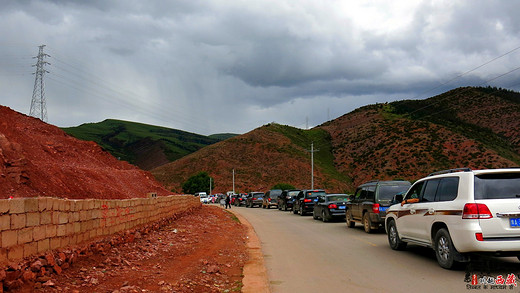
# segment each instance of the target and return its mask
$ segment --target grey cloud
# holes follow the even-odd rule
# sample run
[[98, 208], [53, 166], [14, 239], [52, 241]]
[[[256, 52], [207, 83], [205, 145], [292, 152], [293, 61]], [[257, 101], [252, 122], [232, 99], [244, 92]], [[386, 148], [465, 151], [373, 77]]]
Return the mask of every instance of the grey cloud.
[[[337, 117], [365, 104], [410, 98], [425, 98], [458, 86], [486, 85], [486, 81], [519, 65], [520, 50], [448, 84], [442, 85], [456, 76], [514, 48], [519, 46], [520, 21], [515, 14], [520, 9], [520, 3], [506, 0], [478, 1], [421, 2], [410, 14], [410, 23], [384, 29], [366, 27], [340, 9], [339, 4], [351, 4], [355, 2], [319, 2], [308, 0], [275, 1], [267, 0], [248, 2], [210, 0], [182, 1], [109, 1], [7, 0], [0, 8], [0, 57], [0, 85], [9, 84], [13, 85], [0, 100], [4, 104], [26, 112], [21, 99], [28, 105], [32, 88], [31, 76], [18, 77], [15, 73], [35, 70], [31, 66], [39, 44], [47, 44], [46, 50], [52, 57], [47, 91], [50, 122], [67, 126], [113, 118], [133, 120], [207, 134], [214, 132], [244, 132], [274, 120], [302, 127], [307, 115], [312, 126], [327, 120], [327, 108], [340, 112], [332, 115]], [[516, 73], [490, 84], [499, 85], [514, 84]], [[22, 66], [16, 58], [29, 62]]]

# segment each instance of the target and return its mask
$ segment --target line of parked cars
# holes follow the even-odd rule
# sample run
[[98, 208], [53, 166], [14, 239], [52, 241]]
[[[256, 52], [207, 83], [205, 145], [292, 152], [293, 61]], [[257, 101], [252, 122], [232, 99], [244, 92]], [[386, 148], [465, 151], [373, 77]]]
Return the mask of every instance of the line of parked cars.
[[345, 218], [347, 227], [352, 228], [358, 223], [362, 224], [365, 232], [371, 233], [377, 230], [385, 230], [390, 248], [396, 250], [404, 250], [409, 243], [432, 248], [441, 267], [450, 269], [461, 263], [471, 261], [472, 256], [479, 254], [498, 256], [516, 256], [520, 261], [520, 168], [479, 170], [472, 170], [468, 168], [458, 168], [433, 173], [413, 183], [406, 181], [369, 181], [357, 187], [354, 195], [340, 194], [328, 194], [323, 190], [271, 190], [267, 192], [252, 192], [248, 194], [236, 195], [235, 205], [250, 207], [260, 206], [267, 209], [274, 207], [283, 211], [291, 211], [302, 216], [312, 213], [313, 219], [326, 221]]
[[307, 190], [288, 190], [275, 189], [264, 192], [252, 192], [245, 194], [235, 194], [232, 199], [232, 204], [236, 206], [244, 206], [250, 208], [258, 206], [265, 209], [276, 208], [283, 211], [287, 211], [291, 210], [294, 214], [298, 214], [302, 216], [312, 214], [314, 219], [320, 219], [326, 222], [335, 219], [340, 219], [345, 217], [346, 205], [350, 198], [348, 194], [327, 194], [323, 189]]

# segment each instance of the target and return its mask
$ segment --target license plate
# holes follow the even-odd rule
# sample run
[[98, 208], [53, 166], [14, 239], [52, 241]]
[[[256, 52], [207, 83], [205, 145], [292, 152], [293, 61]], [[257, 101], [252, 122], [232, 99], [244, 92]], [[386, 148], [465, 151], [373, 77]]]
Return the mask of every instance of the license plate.
[[511, 227], [520, 228], [520, 218], [510, 218], [510, 225]]
[[385, 211], [389, 208], [387, 207], [379, 207], [379, 211], [383, 212], [387, 212]]
[[338, 206], [339, 209], [345, 209], [347, 207], [343, 206]]

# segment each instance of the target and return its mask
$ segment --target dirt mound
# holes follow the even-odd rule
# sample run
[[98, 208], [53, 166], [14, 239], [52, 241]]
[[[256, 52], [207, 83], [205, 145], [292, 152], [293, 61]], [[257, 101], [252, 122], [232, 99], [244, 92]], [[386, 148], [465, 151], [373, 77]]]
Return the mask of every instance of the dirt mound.
[[170, 193], [148, 173], [126, 162], [118, 160], [108, 153], [100, 148], [96, 143], [81, 141], [70, 136], [57, 127], [44, 123], [38, 119], [21, 114], [6, 107], [0, 105], [0, 198], [48, 196], [74, 199], [85, 198], [126, 198], [145, 197], [148, 192], [155, 192], [159, 195], [166, 195]]

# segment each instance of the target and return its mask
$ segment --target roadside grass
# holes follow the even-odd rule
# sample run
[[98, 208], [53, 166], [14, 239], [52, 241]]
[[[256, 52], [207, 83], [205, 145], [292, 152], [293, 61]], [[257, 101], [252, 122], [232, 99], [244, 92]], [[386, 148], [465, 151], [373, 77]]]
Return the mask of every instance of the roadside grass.
[[234, 222], [241, 223], [239, 219], [232, 213], [227, 210], [224, 209], [224, 211], [228, 213], [230, 217]]

